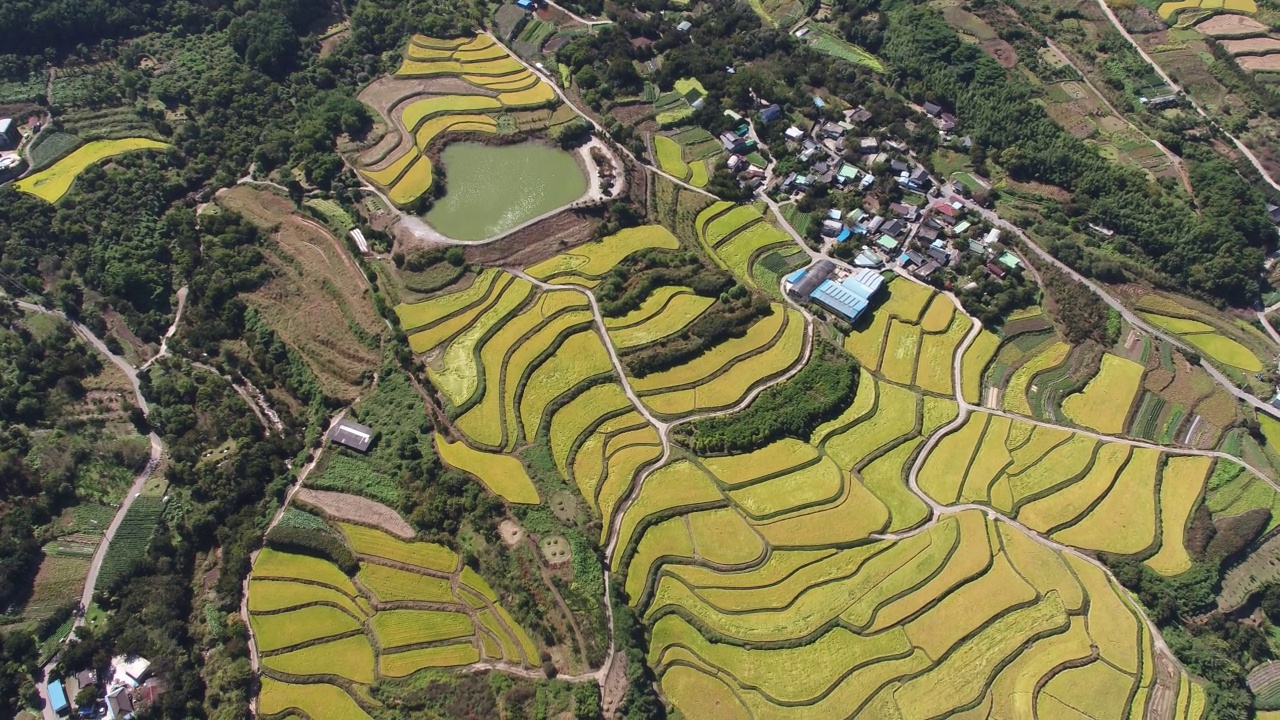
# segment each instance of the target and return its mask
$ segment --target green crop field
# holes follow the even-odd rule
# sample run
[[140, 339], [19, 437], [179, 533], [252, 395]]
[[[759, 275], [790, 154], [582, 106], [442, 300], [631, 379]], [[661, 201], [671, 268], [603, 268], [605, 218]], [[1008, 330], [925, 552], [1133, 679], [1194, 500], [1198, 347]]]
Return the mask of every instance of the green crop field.
[[1112, 434], [1122, 433], [1133, 402], [1140, 388], [1145, 369], [1141, 364], [1107, 353], [1102, 356], [1100, 371], [1081, 392], [1067, 397], [1062, 404], [1063, 411], [1069, 419], [1084, 427], [1103, 433]]
[[388, 610], [377, 613], [372, 620], [372, 628], [382, 650], [423, 643], [461, 638], [475, 633], [470, 617], [462, 613], [427, 610]]
[[140, 150], [164, 150], [170, 148], [169, 144], [144, 138], [125, 138], [112, 140], [95, 140], [79, 147], [49, 167], [19, 180], [12, 185], [16, 190], [27, 193], [51, 203], [56, 203], [69, 191], [76, 178], [88, 167], [115, 156]]
[[371, 718], [348, 694], [337, 686], [325, 683], [294, 684], [281, 682], [269, 677], [262, 677], [258, 698], [258, 712], [264, 716], [271, 716], [291, 710], [301, 711], [313, 720], [354, 720]]
[[357, 554], [383, 558], [443, 573], [449, 573], [455, 571], [458, 565], [458, 555], [451, 550], [435, 543], [415, 542], [407, 542], [379, 530], [349, 523], [336, 523], [352, 549]]
[[410, 572], [396, 568], [373, 564], [363, 564], [355, 578], [381, 602], [393, 602], [403, 600], [414, 600], [426, 602], [457, 603], [457, 599], [452, 595], [449, 580]]
[[323, 605], [315, 605], [277, 614], [257, 614], [250, 617], [255, 639], [260, 652], [269, 652], [298, 645], [306, 642], [359, 630], [361, 622], [343, 610]]
[[95, 588], [108, 587], [119, 578], [129, 573], [145, 558], [164, 506], [161, 498], [147, 495], [135, 499], [125, 515], [104, 555], [101, 568], [97, 577]]

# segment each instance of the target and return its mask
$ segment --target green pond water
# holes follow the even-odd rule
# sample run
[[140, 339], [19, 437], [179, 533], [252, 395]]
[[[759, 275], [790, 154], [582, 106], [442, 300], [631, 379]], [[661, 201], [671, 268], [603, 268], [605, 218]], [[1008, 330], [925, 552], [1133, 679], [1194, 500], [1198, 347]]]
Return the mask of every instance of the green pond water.
[[506, 231], [540, 215], [577, 200], [587, 191], [587, 178], [571, 154], [562, 150], [531, 142], [500, 146], [465, 142], [449, 144], [441, 153], [441, 162], [445, 170], [447, 192], [425, 216], [426, 221], [440, 233], [458, 240], [481, 240]]

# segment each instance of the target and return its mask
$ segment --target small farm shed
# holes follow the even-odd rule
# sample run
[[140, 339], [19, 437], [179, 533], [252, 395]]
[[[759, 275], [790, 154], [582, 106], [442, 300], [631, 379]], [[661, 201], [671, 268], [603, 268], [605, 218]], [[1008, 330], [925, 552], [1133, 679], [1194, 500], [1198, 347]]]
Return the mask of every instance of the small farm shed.
[[329, 431], [328, 436], [331, 441], [361, 452], [367, 451], [373, 440], [374, 432], [372, 428], [350, 420], [342, 419]]

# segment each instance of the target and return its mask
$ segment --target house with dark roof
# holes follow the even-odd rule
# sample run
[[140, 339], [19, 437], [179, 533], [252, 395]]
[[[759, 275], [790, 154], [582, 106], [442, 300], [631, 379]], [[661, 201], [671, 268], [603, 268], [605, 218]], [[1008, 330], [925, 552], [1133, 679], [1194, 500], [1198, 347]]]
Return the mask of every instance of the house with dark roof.
[[368, 450], [374, 438], [374, 430], [368, 426], [343, 418], [328, 432], [328, 437], [331, 441], [363, 453]]
[[939, 238], [940, 233], [938, 229], [926, 226], [922, 226], [917, 232], [916, 237], [923, 242], [924, 241], [931, 242]]
[[896, 202], [890, 204], [889, 209], [892, 212], [908, 221], [914, 221], [918, 215], [918, 208], [912, 205]]
[[882, 233], [896, 237], [902, 234], [907, 228], [907, 224], [900, 219], [895, 218], [885, 223], [880, 229]]
[[872, 119], [872, 113], [864, 108], [860, 107], [846, 112], [846, 118], [849, 122], [859, 124], [864, 123]]
[[930, 245], [925, 252], [931, 259], [942, 265], [948, 265], [951, 260], [951, 253], [944, 248]]
[[944, 132], [953, 132], [958, 125], [958, 119], [950, 113], [942, 112], [939, 118], [939, 127]]
[[1007, 273], [1005, 269], [989, 261], [984, 267], [987, 273], [1000, 280], [1002, 280], [1006, 277]]
[[823, 259], [818, 261], [808, 268], [796, 271], [786, 279], [786, 291], [794, 297], [800, 300], [807, 300], [814, 291], [834, 273], [835, 265], [829, 260]]
[[744, 153], [747, 149], [747, 145], [744, 139], [731, 131], [724, 131], [719, 137], [720, 142], [726, 151], [732, 154]]
[[759, 117], [762, 122], [769, 123], [776, 121], [781, 117], [781, 108], [776, 104], [772, 104], [760, 110]]
[[936, 118], [942, 111], [941, 106], [931, 102], [926, 102], [921, 106], [925, 113]]
[[914, 270], [913, 275], [922, 280], [927, 280], [940, 269], [940, 265], [931, 259], [930, 261]]

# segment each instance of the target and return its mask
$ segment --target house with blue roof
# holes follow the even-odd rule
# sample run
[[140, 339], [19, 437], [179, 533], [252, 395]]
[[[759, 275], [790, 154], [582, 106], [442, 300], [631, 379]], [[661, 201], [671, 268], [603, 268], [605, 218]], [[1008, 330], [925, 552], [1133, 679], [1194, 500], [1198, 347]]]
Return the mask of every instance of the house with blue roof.
[[55, 679], [47, 683], [47, 692], [51, 708], [56, 715], [61, 716], [67, 716], [70, 712], [70, 706], [65, 689], [61, 680]]
[[856, 321], [865, 312], [884, 283], [884, 278], [872, 268], [860, 268], [843, 277], [833, 277], [836, 268], [831, 261], [823, 259], [809, 268], [796, 271], [787, 277], [785, 284], [786, 291], [793, 297], [812, 302], [852, 323]]

